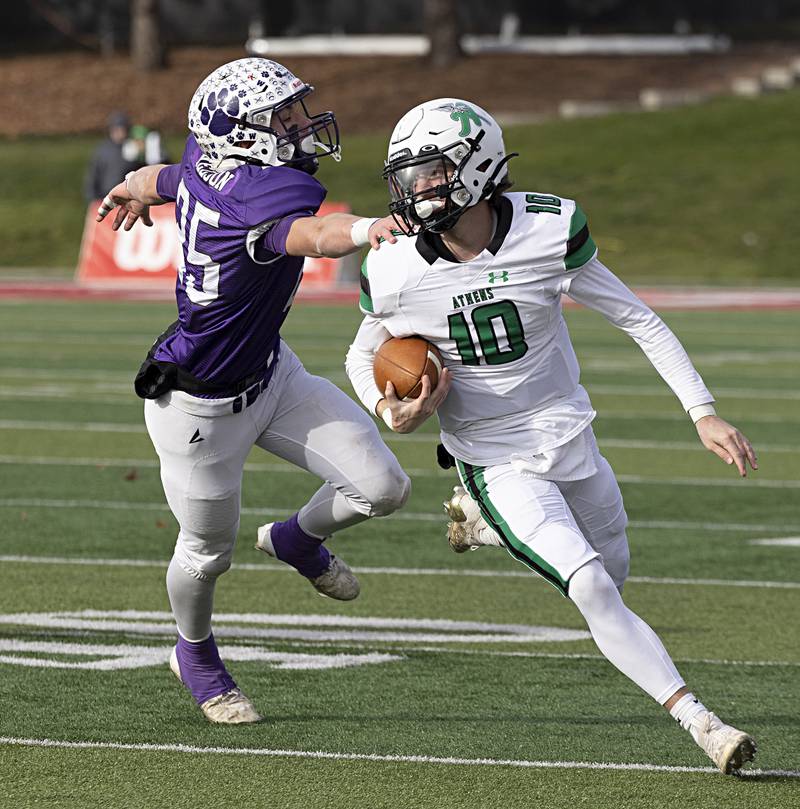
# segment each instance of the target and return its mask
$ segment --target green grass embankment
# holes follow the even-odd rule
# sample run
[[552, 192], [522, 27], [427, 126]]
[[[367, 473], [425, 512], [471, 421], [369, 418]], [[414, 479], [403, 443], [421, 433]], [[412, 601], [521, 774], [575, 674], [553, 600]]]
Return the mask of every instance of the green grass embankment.
[[[510, 164], [516, 189], [553, 193], [578, 199], [586, 211], [603, 260], [630, 283], [796, 283], [800, 278], [800, 230], [794, 225], [800, 212], [800, 162], [797, 158], [797, 123], [800, 119], [800, 92], [796, 91], [753, 100], [721, 99], [705, 105], [662, 112], [622, 114], [598, 119], [554, 122], [506, 129], [506, 147], [522, 155]], [[95, 139], [67, 137], [0, 141], [0, 277], [23, 273], [69, 276], [76, 263], [85, 208], [81, 191], [83, 173]], [[347, 200], [356, 212], [373, 215], [385, 210], [387, 194], [380, 175], [387, 134], [348, 137], [344, 132], [344, 161], [339, 165], [326, 161], [319, 176], [329, 189], [329, 200]], [[180, 155], [182, 136], [166, 139], [172, 157]]]

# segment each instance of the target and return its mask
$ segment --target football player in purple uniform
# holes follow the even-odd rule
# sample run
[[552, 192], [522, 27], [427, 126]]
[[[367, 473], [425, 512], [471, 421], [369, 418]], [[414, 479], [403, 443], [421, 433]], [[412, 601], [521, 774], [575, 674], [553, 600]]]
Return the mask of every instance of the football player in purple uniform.
[[149, 225], [148, 206], [174, 200], [183, 254], [176, 287], [178, 318], [154, 343], [135, 381], [136, 393], [145, 399], [145, 422], [160, 460], [163, 489], [180, 529], [167, 576], [167, 589], [179, 635], [170, 663], [173, 672], [185, 684], [209, 720], [224, 723], [254, 722], [262, 718], [225, 669], [212, 636], [211, 619], [216, 578], [229, 568], [239, 524], [241, 482], [244, 462], [254, 444], [326, 480], [305, 506], [287, 520], [260, 527], [256, 548], [296, 568], [321, 594], [345, 601], [358, 596], [359, 583], [345, 562], [329, 553], [322, 542], [336, 531], [399, 508], [406, 501], [411, 484], [368, 415], [330, 381], [309, 374], [278, 334], [303, 276], [303, 256], [342, 256], [369, 244], [377, 250], [382, 239], [394, 243], [393, 218], [365, 219], [345, 214], [315, 216], [327, 192], [313, 176], [320, 156], [340, 157], [338, 129], [333, 113], [309, 114], [305, 101], [313, 89], [275, 61], [249, 57], [222, 66], [203, 80], [191, 100], [188, 118], [190, 133], [181, 164], [143, 167], [109, 192], [98, 212], [98, 221], [118, 206], [113, 227], [130, 229], [139, 218]]

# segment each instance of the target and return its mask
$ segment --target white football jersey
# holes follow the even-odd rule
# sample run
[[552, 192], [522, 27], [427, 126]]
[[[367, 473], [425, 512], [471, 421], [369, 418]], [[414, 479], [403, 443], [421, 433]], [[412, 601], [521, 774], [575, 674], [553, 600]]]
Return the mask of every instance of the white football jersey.
[[585, 216], [575, 201], [550, 195], [520, 192], [504, 194], [496, 207], [498, 222], [493, 240], [479, 256], [463, 263], [448, 257], [443, 243], [426, 233], [419, 237], [400, 237], [396, 244], [383, 243], [378, 251], [370, 251], [362, 268], [361, 310], [369, 318], [374, 318], [394, 337], [419, 335], [436, 345], [453, 377], [452, 389], [438, 411], [444, 446], [458, 459], [482, 465], [505, 462], [511, 455], [537, 453], [562, 445], [582, 431], [595, 415], [587, 393], [579, 384], [579, 367], [561, 311], [561, 295], [569, 286], [570, 278], [597, 254]]

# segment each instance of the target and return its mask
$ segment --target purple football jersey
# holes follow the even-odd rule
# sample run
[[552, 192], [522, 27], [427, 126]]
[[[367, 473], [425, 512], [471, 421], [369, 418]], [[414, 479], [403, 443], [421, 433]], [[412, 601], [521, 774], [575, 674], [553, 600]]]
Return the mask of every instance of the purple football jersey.
[[280, 330], [302, 276], [303, 258], [286, 255], [285, 247], [290, 225], [298, 218], [315, 215], [327, 192], [318, 181], [305, 172], [282, 166], [264, 168], [243, 163], [229, 169], [215, 169], [190, 135], [181, 163], [163, 168], [157, 178], [157, 192], [162, 199], [176, 201], [176, 219], [183, 248], [183, 267], [179, 267], [176, 288], [178, 323], [155, 350], [154, 359], [174, 363], [201, 380], [215, 386], [229, 386], [266, 368], [270, 354], [277, 349]]

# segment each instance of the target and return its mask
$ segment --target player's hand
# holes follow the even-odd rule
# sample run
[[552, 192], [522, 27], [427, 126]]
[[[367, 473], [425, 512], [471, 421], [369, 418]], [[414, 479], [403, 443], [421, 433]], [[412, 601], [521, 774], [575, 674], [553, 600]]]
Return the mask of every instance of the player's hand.
[[397, 242], [397, 232], [405, 230], [404, 226], [396, 221], [394, 217], [390, 215], [374, 222], [368, 231], [369, 241], [371, 246], [375, 251], [379, 250], [381, 241], [386, 241], [392, 244]]
[[701, 441], [706, 448], [715, 454], [728, 464], [735, 464], [741, 477], [747, 476], [747, 462], [753, 470], [757, 470], [758, 466], [756, 454], [749, 440], [737, 429], [732, 425], [715, 415], [709, 415], [698, 420], [695, 426]]
[[149, 210], [149, 206], [142, 203], [132, 198], [127, 188], [126, 182], [123, 181], [109, 191], [98, 209], [96, 221], [101, 222], [113, 209], [118, 208], [111, 228], [116, 231], [124, 224], [124, 230], [129, 231], [140, 218], [145, 226], [152, 226]]
[[398, 400], [392, 381], [387, 382], [385, 393], [386, 404], [392, 415], [392, 429], [399, 433], [409, 433], [415, 430], [435, 412], [445, 398], [449, 390], [451, 382], [451, 377], [449, 369], [443, 367], [435, 388], [431, 388], [430, 378], [426, 375], [422, 378], [422, 391], [418, 398], [407, 401]]

